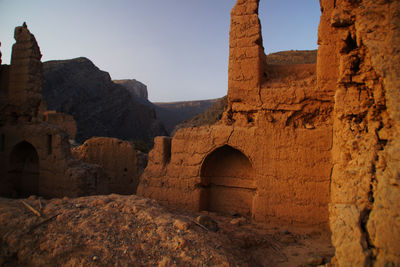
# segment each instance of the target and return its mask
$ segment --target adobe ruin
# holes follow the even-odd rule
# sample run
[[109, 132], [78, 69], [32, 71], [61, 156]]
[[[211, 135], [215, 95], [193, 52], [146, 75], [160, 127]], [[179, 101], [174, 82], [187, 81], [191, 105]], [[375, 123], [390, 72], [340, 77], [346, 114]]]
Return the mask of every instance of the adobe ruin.
[[[43, 76], [40, 50], [35, 38], [25, 25], [16, 28], [14, 36], [17, 43], [13, 46], [11, 65], [1, 65], [0, 74], [0, 105], [1, 109], [0, 124], [0, 196], [24, 198], [33, 195], [48, 197], [73, 197], [100, 194], [116, 193], [123, 194], [135, 194], [138, 183], [138, 177], [143, 172], [144, 156], [137, 152], [132, 143], [114, 138], [91, 138], [82, 145], [71, 150], [71, 144], [76, 146], [75, 138], [77, 131], [77, 125], [72, 115], [48, 110], [45, 102], [42, 98], [42, 90]], [[135, 159], [138, 153], [140, 160]]]
[[16, 27], [14, 35], [16, 42], [13, 47], [12, 52], [11, 65], [1, 65], [0, 72], [0, 105], [1, 109], [0, 122], [0, 195], [4, 197], [27, 197], [31, 195], [38, 195], [46, 197], [58, 197], [67, 196], [72, 197], [104, 193], [108, 193], [108, 181], [101, 167], [97, 165], [87, 164], [72, 158], [70, 150], [69, 137], [67, 132], [52, 124], [58, 118], [69, 122], [70, 134], [74, 132], [74, 123], [72, 118], [65, 114], [51, 114], [47, 111], [41, 94], [42, 86], [42, 67], [40, 50], [35, 38], [25, 24], [20, 27]]
[[[252, 217], [255, 221], [330, 227], [336, 252], [335, 262], [341, 266], [400, 265], [400, 191], [400, 106], [400, 66], [400, 1], [388, 1], [320, 0], [322, 14], [318, 34], [318, 65], [271, 66], [266, 64], [261, 34], [261, 28], [257, 13], [259, 0], [238, 0], [232, 11], [229, 66], [228, 105], [221, 121], [214, 125], [179, 130], [173, 138], [156, 137], [154, 149], [150, 152], [148, 166], [141, 178], [137, 194], [156, 199], [167, 205], [196, 211], [205, 210]], [[108, 192], [107, 175], [99, 165], [84, 163], [72, 157], [67, 133], [58, 127], [44, 121], [45, 110], [41, 95], [41, 55], [35, 39], [23, 25], [16, 28], [11, 66], [0, 65], [0, 195], [10, 197], [24, 197], [34, 194], [50, 197], [57, 196], [77, 196], [104, 193]], [[92, 156], [97, 150], [86, 150], [81, 146], [81, 157], [98, 164], [108, 159], [106, 154]], [[109, 170], [122, 170], [120, 166], [111, 166]], [[110, 141], [110, 151], [114, 149], [114, 141]]]
[[[137, 194], [157, 199], [166, 204], [193, 210], [206, 210], [223, 212], [231, 214], [238, 213], [262, 222], [276, 221], [327, 226], [328, 218], [329, 188], [331, 167], [332, 125], [330, 114], [333, 109], [333, 93], [321, 93], [317, 88], [315, 65], [267, 66], [261, 35], [261, 27], [258, 17], [258, 0], [237, 1], [231, 13], [230, 47], [228, 83], [228, 108], [224, 113], [222, 121], [215, 125], [181, 130], [176, 133], [173, 139], [155, 139], [155, 149], [150, 153], [148, 166], [141, 178]], [[164, 153], [170, 155], [161, 161], [157, 155]], [[161, 141], [170, 143], [170, 145], [160, 145]]]
[[158, 137], [150, 154], [148, 166], [141, 178], [138, 190], [139, 195], [159, 200], [163, 204], [194, 211], [204, 210], [248, 216], [257, 221], [286, 223], [330, 227], [336, 252], [335, 260], [340, 266], [395, 265], [400, 263], [400, 215], [400, 141], [399, 137], [400, 125], [400, 81], [400, 47], [400, 1], [383, 1], [321, 0], [321, 19], [318, 34], [318, 65], [270, 66], [266, 64], [258, 15], [259, 0], [238, 0], [231, 13], [228, 100], [228, 106], [221, 121], [214, 125], [179, 130], [173, 138]]

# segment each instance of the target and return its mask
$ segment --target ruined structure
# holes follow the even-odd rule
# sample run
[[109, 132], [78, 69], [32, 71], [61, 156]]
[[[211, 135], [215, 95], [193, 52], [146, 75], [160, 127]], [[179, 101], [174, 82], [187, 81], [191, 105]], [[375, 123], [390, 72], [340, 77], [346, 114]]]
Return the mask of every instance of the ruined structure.
[[73, 154], [75, 157], [88, 163], [98, 164], [103, 167], [108, 178], [109, 184], [109, 193], [132, 194], [136, 193], [136, 189], [139, 181], [136, 159], [136, 153], [134, 145], [130, 142], [120, 140], [115, 138], [99, 137], [94, 137], [86, 141], [80, 146], [73, 149]]
[[104, 193], [108, 193], [108, 182], [100, 166], [83, 163], [71, 157], [67, 133], [58, 127], [44, 121], [44, 104], [41, 93], [42, 85], [42, 67], [40, 50], [34, 37], [25, 26], [17, 27], [14, 35], [16, 42], [13, 47], [10, 66], [2, 65], [0, 71], [0, 182], [0, 195], [8, 197], [26, 197], [32, 195], [39, 195], [47, 197], [76, 196]]
[[156, 138], [154, 149], [149, 155], [148, 167], [142, 176], [137, 194], [157, 199], [166, 204], [193, 210], [206, 210], [232, 214], [238, 213], [262, 222], [275, 221], [313, 225], [328, 225], [329, 190], [331, 169], [332, 123], [330, 114], [333, 109], [333, 100], [334, 90], [321, 92], [317, 88], [315, 70], [315, 65], [267, 66], [262, 41], [260, 23], [258, 17], [258, 0], [239, 0], [232, 11], [230, 38], [228, 105], [221, 122], [211, 126], [179, 130], [172, 140], [167, 138]]
[[381, 1], [321, 0], [321, 18], [318, 36], [319, 49], [316, 70], [314, 65], [271, 66], [266, 64], [257, 12], [259, 0], [238, 0], [231, 13], [228, 106], [221, 121], [213, 126], [179, 130], [173, 138], [156, 138], [154, 148], [149, 155], [149, 164], [140, 182], [138, 194], [157, 199], [165, 204], [192, 210], [205, 210], [250, 216], [257, 221], [319, 225], [329, 225], [332, 232], [332, 242], [336, 249], [336, 262], [341, 266], [396, 266], [400, 264], [400, 181], [400, 89], [400, 27], [400, 1]]
[[[317, 65], [301, 65], [275, 66], [266, 64], [261, 34], [261, 28], [257, 13], [259, 0], [238, 0], [232, 11], [230, 39], [228, 102], [222, 120], [214, 125], [179, 130], [173, 138], [156, 137], [154, 149], [150, 152], [148, 166], [141, 178], [137, 194], [156, 199], [167, 205], [193, 210], [204, 210], [247, 216], [257, 221], [330, 227], [336, 252], [335, 262], [340, 266], [400, 266], [400, 87], [400, 1], [320, 0], [322, 14], [318, 35], [319, 48]], [[44, 110], [41, 95], [41, 74], [40, 51], [33, 36], [24, 26], [16, 28], [11, 66], [2, 65], [0, 71], [0, 192], [2, 196], [26, 196], [33, 194], [48, 196], [74, 196], [107, 192], [107, 179], [99, 165], [86, 164], [71, 158], [67, 134], [58, 127], [43, 121]], [[93, 140], [77, 150], [78, 156], [86, 161], [103, 164], [109, 178], [116, 177], [115, 188], [127, 177], [123, 173], [129, 164], [134, 157], [130, 149], [116, 140]], [[108, 152], [95, 148], [99, 143], [112, 153], [131, 153], [128, 161], [108, 165]]]

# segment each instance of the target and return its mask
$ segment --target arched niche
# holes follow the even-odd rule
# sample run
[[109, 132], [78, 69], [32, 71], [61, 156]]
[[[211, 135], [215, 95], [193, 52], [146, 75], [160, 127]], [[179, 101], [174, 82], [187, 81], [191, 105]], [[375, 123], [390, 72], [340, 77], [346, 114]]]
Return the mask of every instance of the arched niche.
[[31, 195], [39, 195], [39, 159], [38, 154], [36, 150], [33, 145], [25, 141], [23, 141], [15, 145], [10, 154], [9, 183], [11, 187], [11, 193], [13, 197], [19, 197], [23, 198], [27, 197]]
[[200, 210], [206, 210], [229, 214], [239, 214], [243, 216], [252, 216], [252, 206], [255, 189], [254, 182], [254, 170], [250, 161], [243, 153], [238, 150], [226, 145], [215, 150], [206, 157], [202, 165], [201, 172], [201, 178], [202, 190], [200, 200]]

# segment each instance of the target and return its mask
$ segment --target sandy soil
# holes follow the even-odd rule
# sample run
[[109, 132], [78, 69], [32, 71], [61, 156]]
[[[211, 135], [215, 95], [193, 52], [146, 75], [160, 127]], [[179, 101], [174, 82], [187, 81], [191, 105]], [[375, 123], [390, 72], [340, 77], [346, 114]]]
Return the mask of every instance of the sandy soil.
[[296, 228], [291, 229], [270, 225], [250, 223], [244, 218], [218, 215], [213, 213], [191, 213], [167, 209], [159, 205], [155, 201], [133, 196], [110, 195], [85, 197], [73, 199], [60, 199], [42, 200], [32, 197], [23, 200], [41, 213], [40, 218], [28, 209], [20, 200], [0, 198], [0, 266], [215, 266], [313, 266], [327, 262], [334, 254], [327, 230]]

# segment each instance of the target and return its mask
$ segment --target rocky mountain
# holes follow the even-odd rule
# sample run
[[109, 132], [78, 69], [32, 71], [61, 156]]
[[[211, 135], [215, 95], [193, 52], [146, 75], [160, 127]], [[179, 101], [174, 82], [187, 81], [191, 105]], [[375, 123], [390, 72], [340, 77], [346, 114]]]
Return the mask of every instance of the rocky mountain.
[[172, 133], [176, 125], [189, 119], [206, 110], [215, 103], [218, 99], [206, 100], [191, 101], [171, 102], [161, 102], [151, 103], [147, 101], [148, 95], [147, 86], [139, 81], [132, 79], [125, 79], [123, 80], [113, 80], [114, 83], [124, 86], [131, 94], [132, 96], [139, 97], [139, 100], [145, 100], [152, 105], [153, 105], [156, 111], [156, 115], [158, 119], [162, 122], [166, 129], [169, 134]]
[[206, 110], [215, 103], [219, 99], [213, 99], [209, 100], [188, 101], [174, 102], [162, 102], [154, 103], [156, 110], [157, 117], [160, 119], [166, 128], [166, 129], [170, 134], [174, 130], [175, 126], [182, 122], [187, 120]]
[[125, 79], [123, 80], [113, 80], [113, 82], [119, 84], [123, 86], [134, 96], [135, 96], [146, 99], [147, 101], [148, 97], [148, 93], [147, 86], [139, 81], [138, 81], [134, 79]]
[[[43, 69], [44, 78], [43, 89], [43, 97], [46, 102], [49, 109], [73, 115], [77, 123], [77, 130], [76, 141], [81, 142], [93, 136], [97, 136], [114, 137], [127, 140], [138, 140], [146, 142], [151, 142], [155, 136], [164, 135], [168, 134], [161, 122], [157, 119], [155, 110], [153, 106], [146, 98], [138, 97], [134, 90], [128, 90], [123, 86], [112, 81], [108, 73], [100, 70], [88, 59], [82, 57], [68, 60], [62, 60], [43, 62]], [[131, 80], [130, 84], [134, 82]]]

